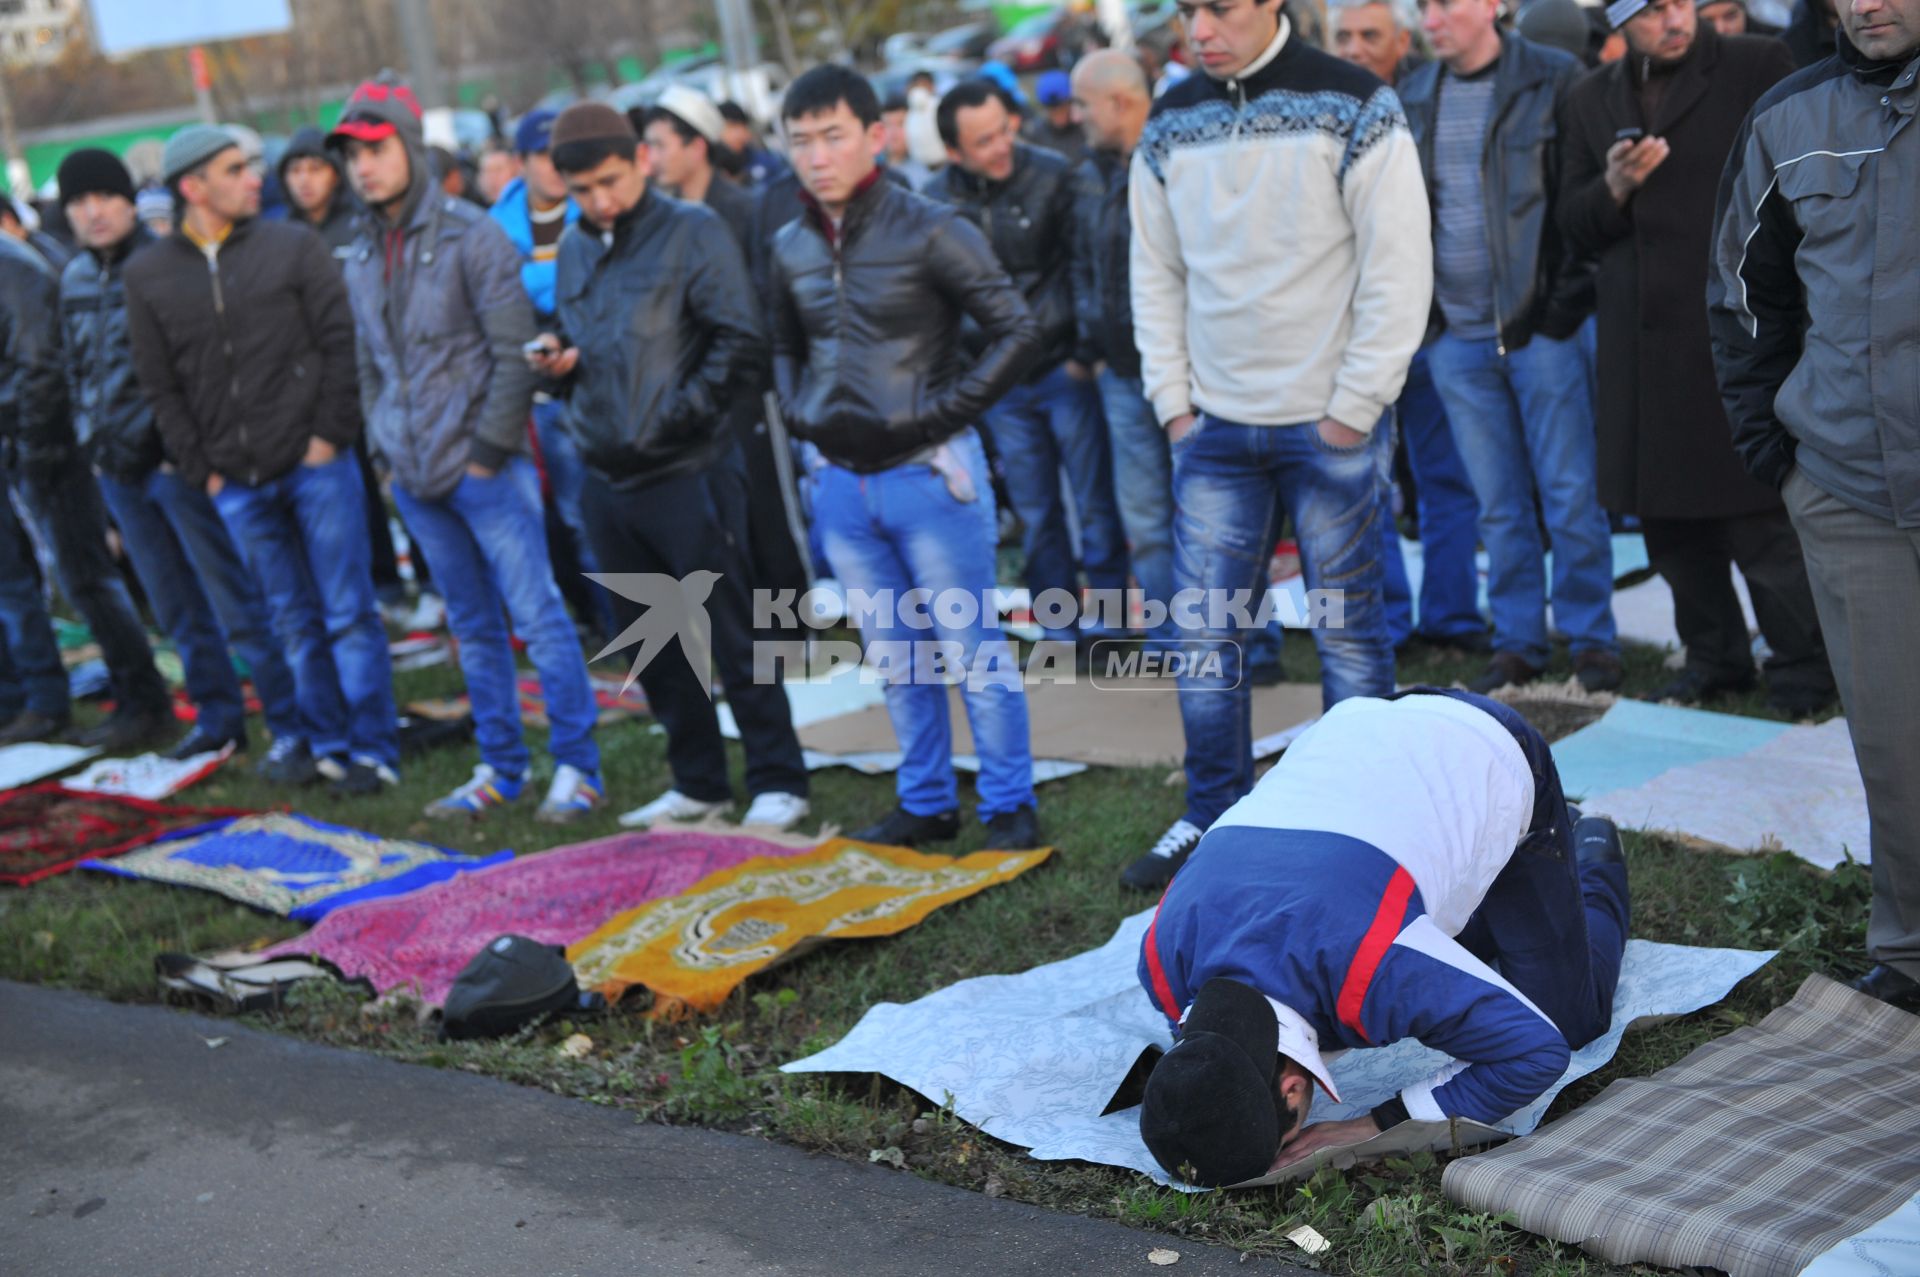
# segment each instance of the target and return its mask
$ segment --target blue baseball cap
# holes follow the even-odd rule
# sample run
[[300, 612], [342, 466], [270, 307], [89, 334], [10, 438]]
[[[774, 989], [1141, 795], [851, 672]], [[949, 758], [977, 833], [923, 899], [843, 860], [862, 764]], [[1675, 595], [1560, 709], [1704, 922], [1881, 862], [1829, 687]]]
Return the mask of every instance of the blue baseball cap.
[[523, 155], [533, 154], [549, 150], [552, 128], [557, 116], [556, 112], [546, 109], [539, 109], [528, 112], [519, 122], [514, 134], [514, 148], [517, 153]]
[[1042, 106], [1049, 107], [1065, 104], [1071, 101], [1072, 97], [1070, 74], [1064, 70], [1054, 69], [1043, 73], [1038, 79], [1035, 90], [1037, 99]]

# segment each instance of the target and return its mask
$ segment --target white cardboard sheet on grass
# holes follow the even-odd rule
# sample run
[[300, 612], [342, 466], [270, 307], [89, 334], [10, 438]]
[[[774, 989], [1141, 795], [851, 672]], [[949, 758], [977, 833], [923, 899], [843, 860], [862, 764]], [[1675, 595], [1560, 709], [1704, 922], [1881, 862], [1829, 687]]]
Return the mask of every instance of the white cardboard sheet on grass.
[[54, 743], [27, 742], [0, 747], [0, 791], [24, 786], [57, 774], [99, 754], [99, 749]]
[[[848, 665], [840, 667], [824, 678], [786, 682], [782, 685], [792, 710], [792, 722], [796, 730], [871, 707], [884, 706], [886, 689], [879, 679], [861, 666]], [[721, 734], [728, 739], [740, 740], [739, 728], [729, 705], [722, 703], [716, 707]]]
[[[1028, 1148], [1038, 1160], [1073, 1159], [1131, 1169], [1168, 1183], [1139, 1137], [1137, 1107], [1101, 1116], [1143, 1053], [1172, 1043], [1165, 1020], [1152, 1006], [1134, 974], [1141, 941], [1152, 910], [1125, 919], [1109, 942], [1094, 950], [1017, 974], [967, 979], [908, 1004], [877, 1003], [841, 1042], [816, 1055], [783, 1066], [786, 1072], [881, 1073], [938, 1104], [950, 1100], [957, 1115], [996, 1138]], [[1561, 1088], [1610, 1061], [1629, 1022], [1689, 1013], [1715, 1002], [1772, 957], [1772, 953], [1684, 947], [1634, 940], [1630, 942], [1615, 1003], [1613, 1030], [1576, 1053], [1563, 1079], [1532, 1105], [1501, 1124], [1499, 1133], [1517, 1135], [1532, 1131]], [[1332, 1062], [1345, 1105], [1315, 1104], [1316, 1121], [1357, 1116], [1440, 1068], [1446, 1057], [1413, 1041], [1382, 1048], [1344, 1052]], [[1316, 1162], [1289, 1171], [1304, 1174], [1320, 1165]], [[1443, 1125], [1433, 1138], [1447, 1140]]]
[[1870, 860], [1870, 831], [1864, 790], [1845, 719], [1833, 719], [1817, 726], [1789, 726], [1752, 750], [1670, 769], [1643, 784], [1591, 796], [1581, 805], [1586, 813], [1612, 817], [1621, 827], [1669, 831], [1739, 851], [1756, 852], [1783, 848], [1820, 867], [1832, 869], [1849, 858], [1865, 863]]
[[1577, 800], [1645, 784], [1676, 768], [1746, 754], [1787, 732], [1789, 726], [1778, 722], [1634, 700], [1619, 700], [1599, 720], [1553, 744], [1552, 753], [1567, 797]]

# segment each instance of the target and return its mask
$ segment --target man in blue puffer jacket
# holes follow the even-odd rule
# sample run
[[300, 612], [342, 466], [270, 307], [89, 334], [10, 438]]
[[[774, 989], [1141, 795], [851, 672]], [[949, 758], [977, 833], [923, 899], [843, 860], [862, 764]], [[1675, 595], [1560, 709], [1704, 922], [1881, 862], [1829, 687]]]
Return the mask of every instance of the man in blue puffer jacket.
[[[1407, 1120], [1497, 1122], [1536, 1099], [1563, 1074], [1571, 1054], [1608, 1029], [1630, 917], [1626, 869], [1612, 822], [1593, 817], [1573, 824], [1546, 741], [1510, 708], [1469, 692], [1420, 689], [1391, 698], [1352, 698], [1330, 709], [1251, 793], [1215, 822], [1168, 889], [1143, 942], [1139, 979], [1181, 1039], [1155, 1066], [1143, 1101], [1141, 1128], [1148, 1146], [1168, 1172], [1211, 1186], [1241, 1182], [1322, 1149], [1358, 1143]], [[1357, 1119], [1304, 1125], [1317, 1087], [1339, 1100], [1325, 1057], [1339, 1050], [1382, 1046], [1409, 1037], [1454, 1057], [1446, 1068]]]

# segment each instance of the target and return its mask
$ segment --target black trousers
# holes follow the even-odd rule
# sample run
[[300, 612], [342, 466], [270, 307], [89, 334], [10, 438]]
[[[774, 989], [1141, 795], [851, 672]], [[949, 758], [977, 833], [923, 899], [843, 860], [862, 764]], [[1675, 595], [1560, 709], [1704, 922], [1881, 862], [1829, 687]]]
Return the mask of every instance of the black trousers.
[[1687, 667], [1715, 680], [1737, 681], [1753, 676], [1754, 662], [1746, 623], [1728, 566], [1735, 563], [1747, 581], [1756, 619], [1772, 653], [1765, 666], [1770, 687], [1832, 694], [1834, 684], [1799, 541], [1785, 510], [1733, 517], [1689, 519], [1641, 518], [1650, 564], [1668, 583], [1674, 596], [1676, 629], [1686, 648]]
[[[750, 796], [773, 792], [807, 795], [808, 778], [784, 689], [776, 683], [756, 684], [752, 619], [752, 575], [747, 553], [747, 483], [739, 458], [731, 454], [702, 471], [666, 478], [637, 489], [617, 489], [590, 468], [583, 488], [583, 510], [600, 571], [607, 574], [653, 573], [683, 580], [695, 572], [718, 573], [704, 604], [709, 621], [712, 661], [740, 729], [746, 758], [746, 786]], [[670, 642], [638, 675], [654, 716], [666, 728], [673, 787], [688, 797], [711, 803], [732, 797], [724, 742], [704, 671], [695, 672], [680, 642]], [[616, 623], [623, 632], [651, 610], [615, 591], [613, 602]]]
[[[767, 421], [770, 410], [763, 395], [740, 394], [729, 412], [740, 445], [747, 487], [747, 550], [755, 587], [771, 591], [794, 590], [796, 599], [807, 591], [812, 581], [802, 549], [803, 539], [796, 539], [798, 500], [792, 489], [791, 451], [782, 459], [776, 454], [788, 447], [783, 429], [776, 434]], [[766, 639], [802, 640], [807, 636], [799, 626], [787, 630], [771, 627], [759, 637]]]

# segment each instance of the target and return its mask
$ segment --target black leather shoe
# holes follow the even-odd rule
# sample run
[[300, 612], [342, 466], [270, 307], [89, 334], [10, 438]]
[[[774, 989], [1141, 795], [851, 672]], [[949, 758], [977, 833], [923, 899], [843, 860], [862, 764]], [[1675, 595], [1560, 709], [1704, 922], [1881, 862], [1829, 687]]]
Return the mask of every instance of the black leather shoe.
[[1796, 720], [1815, 717], [1833, 708], [1838, 694], [1833, 688], [1782, 686], [1770, 684], [1765, 698], [1769, 707]]
[[1673, 702], [1685, 705], [1698, 704], [1723, 695], [1745, 693], [1756, 687], [1756, 678], [1750, 671], [1743, 676], [1717, 677], [1693, 668], [1686, 668], [1646, 699], [1656, 702]]
[[1613, 692], [1619, 690], [1624, 678], [1624, 668], [1620, 659], [1611, 653], [1595, 651], [1575, 653], [1572, 663], [1575, 676], [1582, 688], [1588, 693]]
[[1491, 693], [1507, 686], [1525, 685], [1538, 679], [1544, 671], [1530, 663], [1516, 653], [1496, 652], [1490, 659], [1485, 671], [1468, 684], [1468, 690], [1483, 694]]
[[101, 722], [81, 733], [78, 739], [78, 744], [98, 748], [111, 757], [155, 747], [169, 738], [179, 725], [169, 710], [157, 709], [149, 712], [116, 710]]
[[1598, 864], [1625, 864], [1623, 845], [1615, 823], [1606, 816], [1580, 817], [1572, 828], [1576, 862], [1581, 865]]
[[1885, 964], [1877, 964], [1863, 975], [1846, 982], [1848, 987], [1900, 1009], [1912, 1011], [1920, 1009], [1920, 982]]
[[235, 752], [245, 752], [248, 744], [244, 736], [228, 736], [205, 732], [197, 726], [164, 754], [166, 758], [176, 761], [184, 760], [204, 753], [217, 753], [232, 745]]
[[1042, 846], [1035, 807], [1029, 805], [996, 815], [986, 822], [986, 847], [999, 850], [1026, 850]]
[[37, 741], [52, 741], [64, 734], [70, 726], [70, 719], [66, 717], [53, 717], [36, 710], [27, 709], [0, 727], [0, 745]]
[[847, 835], [851, 840], [894, 846], [913, 848], [925, 843], [947, 841], [957, 837], [959, 830], [959, 814], [957, 810], [924, 817], [898, 808], [875, 824]]

